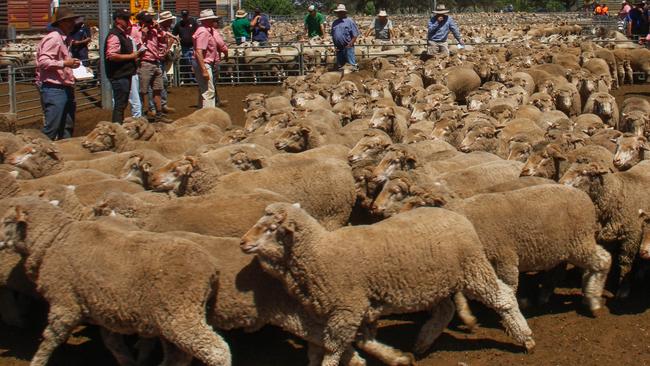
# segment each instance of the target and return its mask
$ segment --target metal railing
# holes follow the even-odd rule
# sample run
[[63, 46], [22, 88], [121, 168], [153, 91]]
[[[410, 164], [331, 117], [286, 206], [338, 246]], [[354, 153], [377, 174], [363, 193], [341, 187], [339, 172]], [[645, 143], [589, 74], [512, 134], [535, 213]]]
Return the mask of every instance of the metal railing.
[[[35, 83], [35, 67], [31, 65], [29, 66], [10, 66], [0, 70], [0, 105], [0, 113], [9, 113], [16, 114], [18, 121], [32, 121], [41, 117], [43, 113], [40, 98], [40, 93]], [[93, 70], [95, 77], [92, 79], [77, 81], [75, 89], [75, 97], [77, 110], [81, 110], [101, 107], [101, 92], [99, 87], [98, 70], [98, 65], [95, 63], [87, 66]]]
[[[304, 75], [319, 67], [329, 68], [336, 63], [336, 52], [332, 45], [313, 45], [296, 42], [263, 47], [236, 47], [235, 55], [221, 62], [217, 69], [217, 85], [235, 85], [250, 84], [254, 85], [269, 84], [280, 85], [287, 77]], [[42, 114], [39, 91], [35, 85], [34, 66], [11, 66], [0, 69], [0, 113], [16, 113], [18, 121], [39, 118]], [[356, 46], [357, 61], [375, 57], [398, 58], [408, 54], [417, 54], [426, 49], [426, 40], [417, 40], [416, 42], [395, 44], [361, 44]], [[95, 77], [90, 80], [76, 82], [76, 100], [78, 109], [101, 107], [100, 74], [97, 60], [90, 60], [90, 66], [93, 70]], [[196, 85], [194, 69], [191, 58], [181, 58], [173, 63], [169, 77], [170, 85], [177, 86]], [[505, 43], [495, 42], [473, 44], [468, 41], [467, 45], [482, 47], [500, 46]], [[636, 81], [647, 82], [645, 73], [638, 72], [633, 74]], [[634, 42], [633, 40], [620, 41], [606, 40], [592, 40], [596, 42], [611, 43]]]

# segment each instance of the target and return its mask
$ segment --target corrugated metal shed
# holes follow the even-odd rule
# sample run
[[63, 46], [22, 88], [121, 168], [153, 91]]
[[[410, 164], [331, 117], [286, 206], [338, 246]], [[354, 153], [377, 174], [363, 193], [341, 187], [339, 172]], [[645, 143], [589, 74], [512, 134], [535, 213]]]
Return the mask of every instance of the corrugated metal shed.
[[199, 4], [199, 0], [176, 0], [176, 10], [179, 14], [181, 10], [188, 10], [191, 16], [196, 17], [198, 17], [201, 9]]
[[7, 1], [0, 1], [0, 38], [6, 38], [7, 36], [8, 17], [7, 14]]
[[26, 29], [40, 29], [45, 27], [50, 19], [50, 0], [7, 0], [8, 25], [12, 25], [18, 30]]

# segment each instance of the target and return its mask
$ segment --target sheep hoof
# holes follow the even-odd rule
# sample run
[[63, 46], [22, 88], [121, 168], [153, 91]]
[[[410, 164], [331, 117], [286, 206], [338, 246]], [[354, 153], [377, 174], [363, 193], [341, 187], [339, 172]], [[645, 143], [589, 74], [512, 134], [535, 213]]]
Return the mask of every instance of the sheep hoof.
[[534, 353], [534, 349], [536, 345], [534, 340], [532, 338], [528, 338], [524, 343], [524, 347], [526, 348], [526, 353], [528, 354], [532, 354]]
[[415, 366], [416, 364], [414, 355], [412, 353], [404, 352], [402, 355], [391, 362], [391, 366]]

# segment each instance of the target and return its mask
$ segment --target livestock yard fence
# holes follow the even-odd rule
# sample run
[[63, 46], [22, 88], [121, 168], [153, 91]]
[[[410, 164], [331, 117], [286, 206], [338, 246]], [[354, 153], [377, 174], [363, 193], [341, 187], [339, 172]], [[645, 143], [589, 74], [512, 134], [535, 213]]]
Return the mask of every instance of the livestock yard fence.
[[[335, 61], [335, 51], [331, 45], [314, 45], [293, 42], [284, 44], [276, 44], [266, 47], [235, 47], [235, 55], [219, 65], [217, 85], [279, 85], [288, 77], [305, 75], [317, 67], [333, 68]], [[0, 113], [8, 113], [15, 114], [18, 121], [22, 123], [34, 122], [42, 118], [42, 111], [39, 91], [35, 84], [35, 65], [15, 66], [0, 66]], [[426, 41], [421, 40], [411, 43], [379, 45], [375, 44], [356, 45], [358, 60], [376, 57], [397, 58], [409, 54], [418, 55], [426, 49]], [[77, 82], [76, 89], [77, 110], [101, 108], [100, 70], [98, 59], [90, 59], [88, 66], [93, 70], [94, 78]], [[191, 58], [181, 58], [174, 61], [168, 69], [167, 76], [171, 86], [196, 86]], [[477, 47], [501, 46], [505, 43], [493, 42], [474, 44], [466, 44]], [[647, 82], [645, 73], [635, 73], [634, 78], [636, 82]], [[635, 40], [617, 41], [607, 40], [603, 43], [630, 42]]]

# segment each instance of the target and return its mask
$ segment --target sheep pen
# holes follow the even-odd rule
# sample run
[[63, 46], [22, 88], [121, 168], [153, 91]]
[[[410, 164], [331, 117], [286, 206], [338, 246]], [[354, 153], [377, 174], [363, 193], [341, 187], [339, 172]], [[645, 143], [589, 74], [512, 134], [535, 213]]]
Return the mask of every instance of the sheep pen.
[[[285, 77], [280, 86], [218, 86], [219, 96], [231, 102], [221, 110], [194, 112], [195, 88], [171, 88], [170, 103], [179, 111], [171, 116], [177, 123], [150, 126], [149, 134], [131, 134], [116, 151], [94, 152], [84, 147], [85, 136], [110, 117], [103, 111], [83, 111], [78, 115], [75, 139], [53, 143], [43, 156], [31, 149], [40, 137], [37, 124], [20, 126], [0, 138], [0, 217], [29, 201], [71, 217], [76, 228], [110, 227], [120, 240], [107, 238], [98, 245], [117, 246], [136, 232], [158, 241], [175, 235], [174, 242], [190, 240], [215, 249], [196, 252], [196, 263], [215, 262], [229, 270], [225, 281], [215, 281], [214, 292], [222, 297], [236, 289], [242, 309], [224, 309], [207, 299], [207, 323], [227, 342], [234, 366], [299, 365], [329, 365], [331, 352], [344, 351], [340, 365], [442, 365], [545, 364], [642, 365], [649, 351], [645, 341], [650, 320], [650, 282], [645, 225], [650, 207], [640, 198], [625, 203], [625, 214], [635, 220], [621, 222], [611, 207], [599, 207], [598, 195], [613, 193], [585, 185], [586, 180], [608, 182], [621, 175], [642, 179], [650, 116], [640, 98], [650, 101], [650, 85], [639, 80], [647, 52], [619, 50], [615, 35], [594, 35], [579, 29], [573, 15], [496, 15], [487, 22], [486, 14], [453, 14], [469, 47], [460, 51], [452, 44], [450, 57], [423, 58], [417, 45], [401, 50], [400, 40], [424, 39], [426, 18], [390, 15], [397, 27], [395, 44], [376, 45], [369, 36], [359, 40], [359, 71], [331, 69], [327, 54], [312, 54], [306, 75]], [[418, 253], [430, 232], [421, 231], [419, 215], [396, 211], [394, 225], [376, 211], [381, 193], [408, 207], [431, 206], [454, 207], [493, 191], [506, 198], [538, 184], [575, 185], [597, 202], [597, 223], [580, 228], [613, 257], [597, 315], [583, 305], [582, 270], [569, 265], [544, 305], [536, 302], [539, 291], [556, 272], [519, 273], [516, 303], [498, 304], [523, 315], [534, 337], [535, 351], [525, 355], [521, 333], [515, 342], [503, 330], [498, 313], [472, 300], [469, 304], [478, 324], [466, 324], [449, 310], [464, 306], [447, 290], [442, 299], [420, 298], [425, 293], [410, 280], [427, 282], [427, 256]], [[328, 227], [310, 235], [367, 230], [363, 251], [350, 241], [325, 240], [331, 256], [325, 262], [296, 260], [287, 255], [291, 277], [326, 272], [324, 283], [287, 282], [282, 276], [266, 289], [269, 274], [260, 272], [258, 259], [241, 252], [236, 244], [273, 203], [299, 204]], [[0, 283], [0, 366], [26, 366], [35, 353], [47, 320], [43, 288], [23, 290], [29, 267], [12, 259], [0, 267], [5, 282]], [[73, 330], [69, 339], [52, 355], [50, 364], [97, 365], [129, 364], [137, 355], [140, 365], [182, 364], [188, 357], [175, 353], [164, 331], [140, 333], [157, 338], [105, 338], [93, 319]], [[360, 289], [358, 274], [368, 267], [369, 257], [385, 265], [363, 279], [371, 304], [346, 347], [333, 349], [328, 324], [346, 318], [327, 307], [347, 311], [347, 296]], [[539, 214], [570, 224], [584, 225], [575, 211], [543, 212]], [[323, 297], [309, 296], [309, 285], [328, 291], [336, 283], [351, 291]], [[396, 237], [372, 239], [373, 227], [394, 226]], [[289, 308], [265, 314], [263, 308], [290, 298], [298, 313]], [[461, 69], [471, 71], [471, 82], [460, 85], [448, 76]], [[206, 177], [201, 189], [184, 191], [198, 173]], [[581, 108], [567, 108], [565, 91], [582, 100]], [[538, 225], [510, 223], [534, 235], [547, 220]], [[299, 230], [279, 235], [286, 248], [293, 242]], [[633, 197], [648, 196], [650, 187], [638, 184]], [[289, 35], [303, 24], [277, 23]], [[148, 294], [173, 301], [163, 290], [151, 287]], [[391, 281], [372, 282], [383, 267]], [[411, 256], [421, 260], [411, 268], [401, 260]], [[398, 309], [390, 298], [410, 296]], [[352, 16], [365, 29], [372, 18]], [[290, 138], [302, 146], [298, 149], [285, 149]], [[75, 286], [87, 286], [87, 277], [77, 276]], [[280, 294], [272, 302], [260, 288]], [[443, 209], [423, 209], [447, 217]], [[139, 266], [133, 256], [123, 266]], [[0, 232], [4, 246], [11, 231]], [[106, 315], [122, 320], [112, 307]], [[385, 53], [380, 58], [360, 50]], [[312, 47], [328, 47], [324, 39]], [[499, 218], [489, 223], [499, 230]], [[177, 295], [190, 290], [179, 285]], [[115, 353], [116, 344], [126, 354]], [[217, 248], [229, 244], [228, 252]]]

